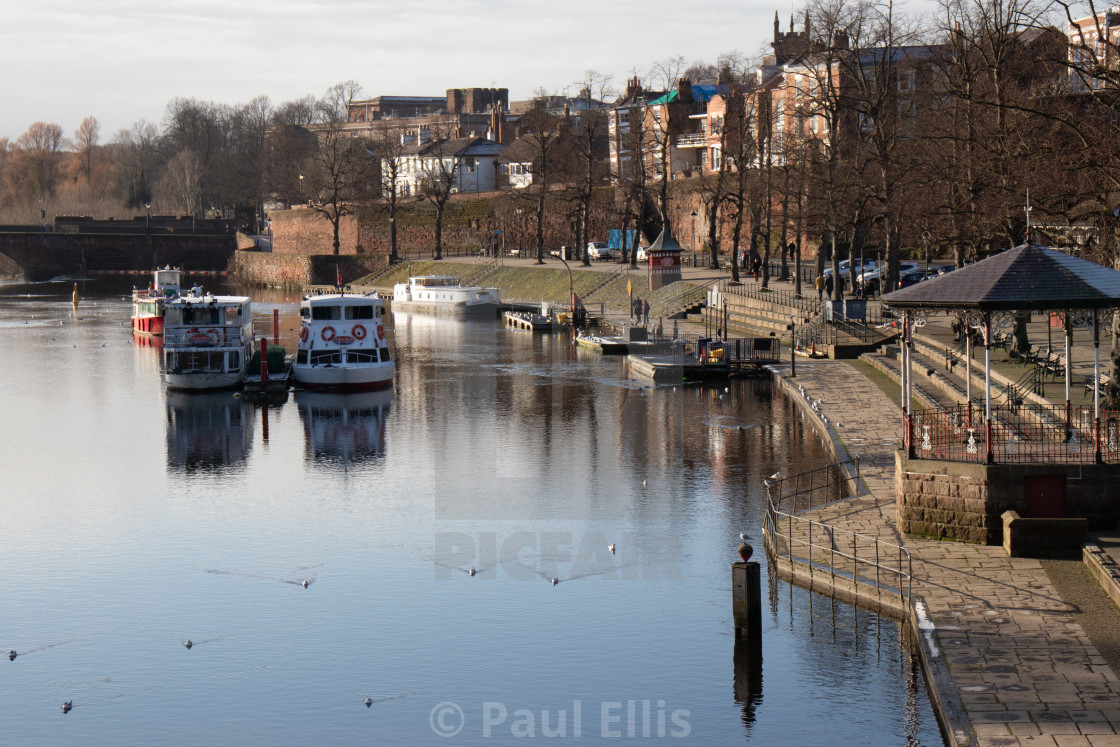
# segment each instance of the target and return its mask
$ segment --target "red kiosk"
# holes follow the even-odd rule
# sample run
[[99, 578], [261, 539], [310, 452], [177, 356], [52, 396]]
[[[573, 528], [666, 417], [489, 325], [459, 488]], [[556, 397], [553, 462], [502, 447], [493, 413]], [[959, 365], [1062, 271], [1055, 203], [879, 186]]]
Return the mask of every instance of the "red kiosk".
[[681, 256], [683, 249], [674, 239], [663, 230], [652, 244], [646, 250], [647, 254], [649, 291], [654, 291], [664, 286], [682, 280], [681, 267]]

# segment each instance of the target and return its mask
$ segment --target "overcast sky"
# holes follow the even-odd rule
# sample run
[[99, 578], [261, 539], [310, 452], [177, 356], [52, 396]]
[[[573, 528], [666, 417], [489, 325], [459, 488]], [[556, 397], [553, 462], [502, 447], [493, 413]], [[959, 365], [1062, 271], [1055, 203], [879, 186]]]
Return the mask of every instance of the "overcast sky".
[[448, 88], [494, 85], [509, 88], [511, 100], [526, 99], [542, 86], [551, 92], [576, 91], [575, 81], [589, 68], [612, 75], [618, 88], [632, 72], [645, 72], [653, 62], [675, 55], [712, 62], [722, 52], [735, 50], [754, 56], [771, 40], [774, 10], [780, 10], [785, 31], [792, 5], [776, 6], [756, 0], [707, 0], [701, 12], [678, 0], [364, 0], [189, 0], [160, 0], [144, 4], [114, 0], [0, 0], [0, 68], [4, 74], [0, 137], [18, 138], [34, 121], [58, 123], [69, 137], [86, 115], [100, 120], [102, 143], [141, 119], [160, 124], [168, 101], [176, 96], [236, 105], [265, 94], [276, 104], [309, 94], [320, 96], [331, 84], [354, 78], [368, 95], [443, 95]]

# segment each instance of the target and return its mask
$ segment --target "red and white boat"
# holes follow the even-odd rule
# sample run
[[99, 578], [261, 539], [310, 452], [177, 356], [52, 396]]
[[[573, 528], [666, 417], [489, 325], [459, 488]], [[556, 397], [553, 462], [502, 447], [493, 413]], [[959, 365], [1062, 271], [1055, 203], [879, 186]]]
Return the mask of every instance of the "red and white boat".
[[135, 334], [143, 336], [162, 336], [164, 329], [165, 303], [169, 299], [178, 296], [181, 290], [181, 270], [167, 267], [153, 271], [153, 280], [149, 287], [143, 290], [132, 290], [132, 329]]
[[394, 364], [383, 325], [383, 302], [377, 294], [350, 294], [338, 293], [304, 297], [300, 305], [301, 329], [296, 357], [292, 365], [292, 376], [302, 388], [347, 391], [386, 389], [393, 386]]

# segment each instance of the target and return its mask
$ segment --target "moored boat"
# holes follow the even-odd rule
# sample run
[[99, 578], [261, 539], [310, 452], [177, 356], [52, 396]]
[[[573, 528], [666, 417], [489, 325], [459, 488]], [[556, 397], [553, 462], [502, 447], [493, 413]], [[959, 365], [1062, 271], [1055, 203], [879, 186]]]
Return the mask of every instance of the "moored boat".
[[243, 382], [252, 352], [253, 333], [250, 298], [243, 296], [213, 296], [196, 289], [184, 296], [179, 296], [165, 301], [164, 344], [164, 375], [167, 386], [172, 389], [201, 390], [234, 386]]
[[386, 389], [393, 385], [394, 364], [383, 325], [383, 302], [377, 294], [335, 294], [306, 296], [300, 304], [301, 328], [296, 356], [292, 366], [292, 374], [297, 384], [305, 388], [347, 391]]
[[167, 300], [178, 296], [181, 290], [181, 270], [166, 267], [154, 271], [152, 282], [147, 289], [139, 290], [134, 289], [132, 293], [132, 315], [131, 320], [133, 333], [143, 336], [162, 336], [164, 328], [164, 306]]
[[392, 305], [393, 310], [443, 312], [457, 315], [496, 314], [500, 302], [500, 292], [498, 288], [460, 285], [460, 278], [452, 276], [413, 276], [405, 283], [395, 284]]

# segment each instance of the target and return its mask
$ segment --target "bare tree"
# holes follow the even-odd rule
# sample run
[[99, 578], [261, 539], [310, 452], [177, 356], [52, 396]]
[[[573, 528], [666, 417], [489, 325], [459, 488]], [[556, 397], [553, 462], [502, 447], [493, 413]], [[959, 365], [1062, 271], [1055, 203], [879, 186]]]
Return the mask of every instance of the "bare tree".
[[27, 199], [40, 200], [53, 196], [56, 187], [62, 155], [67, 145], [61, 126], [51, 123], [35, 122], [28, 129], [14, 144], [19, 157], [15, 165]]
[[74, 143], [81, 161], [81, 173], [86, 179], [87, 187], [91, 187], [95, 151], [99, 141], [100, 124], [94, 116], [86, 116], [74, 134]]
[[444, 215], [447, 203], [454, 192], [459, 170], [462, 165], [458, 152], [463, 145], [462, 139], [450, 139], [450, 126], [441, 122], [432, 124], [431, 141], [422, 151], [421, 169], [422, 175], [420, 192], [435, 208], [435, 220], [434, 235], [435, 243], [433, 260], [442, 260], [442, 232]]
[[306, 173], [311, 199], [310, 208], [330, 222], [333, 234], [333, 254], [340, 254], [340, 224], [343, 218], [354, 213], [358, 202], [367, 196], [370, 185], [368, 179], [373, 161], [372, 152], [358, 139], [345, 130], [350, 103], [362, 94], [360, 86], [354, 80], [333, 85], [317, 103], [316, 145], [310, 156]]
[[202, 169], [201, 159], [191, 150], [183, 150], [173, 156], [165, 166], [160, 182], [161, 192], [173, 208], [184, 214], [197, 215], [200, 209]]
[[[603, 102], [614, 93], [610, 89], [610, 77], [589, 69], [580, 81], [580, 98], [582, 102], [573, 127], [573, 135], [581, 166], [581, 177], [576, 190], [581, 209], [580, 232], [578, 242], [582, 252], [584, 265], [590, 266], [590, 258], [586, 251], [589, 240], [589, 225], [592, 201], [595, 189], [605, 178], [606, 170], [603, 158], [607, 123], [607, 111]], [[625, 259], [625, 247], [623, 247], [623, 259]]]
[[403, 197], [402, 171], [404, 154], [406, 149], [406, 133], [402, 127], [385, 127], [377, 130], [371, 147], [380, 160], [380, 191], [388, 217], [390, 229], [390, 256], [389, 260], [391, 264], [399, 262], [397, 216]]
[[534, 109], [522, 115], [518, 123], [522, 140], [528, 144], [532, 152], [532, 161], [531, 165], [532, 179], [531, 198], [535, 206], [536, 228], [536, 264], [544, 264], [544, 226], [546, 202], [556, 167], [554, 159], [557, 153], [565, 123], [541, 109]]

